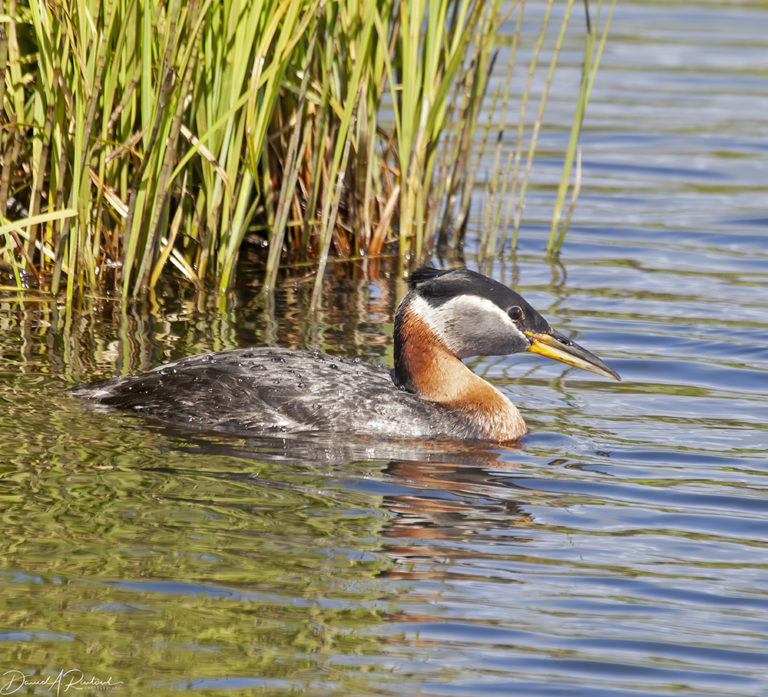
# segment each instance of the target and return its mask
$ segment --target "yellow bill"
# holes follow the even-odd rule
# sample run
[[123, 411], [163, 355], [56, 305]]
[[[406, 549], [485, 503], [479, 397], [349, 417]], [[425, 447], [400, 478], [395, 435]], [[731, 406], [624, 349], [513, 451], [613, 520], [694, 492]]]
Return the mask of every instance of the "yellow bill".
[[532, 343], [527, 350], [567, 364], [585, 370], [621, 381], [620, 376], [599, 358], [579, 345], [556, 332], [551, 334], [543, 333], [525, 332]]

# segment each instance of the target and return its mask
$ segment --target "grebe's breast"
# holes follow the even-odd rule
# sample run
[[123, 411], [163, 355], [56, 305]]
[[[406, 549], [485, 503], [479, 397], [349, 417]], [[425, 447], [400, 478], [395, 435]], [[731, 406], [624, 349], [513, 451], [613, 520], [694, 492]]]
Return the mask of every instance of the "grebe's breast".
[[444, 406], [426, 401], [396, 386], [389, 369], [364, 362], [320, 353], [278, 348], [255, 348], [230, 350], [187, 357], [143, 374], [115, 378], [75, 388], [72, 394], [102, 405], [150, 417], [168, 423], [214, 431], [250, 434], [274, 434], [308, 431], [367, 434], [394, 438], [479, 439], [484, 436], [474, 425]]

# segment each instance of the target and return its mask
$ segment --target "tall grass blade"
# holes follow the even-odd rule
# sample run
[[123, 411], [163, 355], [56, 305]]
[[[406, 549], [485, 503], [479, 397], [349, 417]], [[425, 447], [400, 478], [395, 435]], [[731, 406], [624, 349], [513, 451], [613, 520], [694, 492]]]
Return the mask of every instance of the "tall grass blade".
[[581, 86], [564, 163], [563, 171], [556, 199], [547, 250], [551, 254], [557, 254], [561, 247], [571, 219], [580, 188], [580, 172], [574, 184], [572, 198], [568, 213], [561, 226], [560, 224], [563, 206], [570, 178], [571, 169], [576, 153], [586, 108], [607, 37], [616, 1], [612, 0], [599, 42], [595, 45], [603, 0], [599, 0], [596, 19], [594, 26], [590, 20], [588, 4], [585, 0], [585, 6], [587, 29], [585, 44]]

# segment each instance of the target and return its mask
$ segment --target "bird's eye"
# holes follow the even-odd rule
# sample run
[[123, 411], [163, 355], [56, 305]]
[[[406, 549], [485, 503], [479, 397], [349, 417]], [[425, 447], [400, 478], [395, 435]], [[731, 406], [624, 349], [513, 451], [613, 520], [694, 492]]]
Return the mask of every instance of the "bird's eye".
[[513, 306], [508, 309], [507, 313], [512, 321], [519, 321], [523, 316], [523, 312], [521, 306]]

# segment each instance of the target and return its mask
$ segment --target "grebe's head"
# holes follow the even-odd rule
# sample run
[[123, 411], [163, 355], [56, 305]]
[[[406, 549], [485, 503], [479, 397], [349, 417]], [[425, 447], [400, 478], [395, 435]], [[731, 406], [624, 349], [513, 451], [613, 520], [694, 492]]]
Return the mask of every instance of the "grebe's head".
[[416, 316], [459, 358], [481, 355], [503, 355], [527, 351], [537, 353], [579, 368], [619, 380], [619, 375], [596, 356], [550, 327], [547, 321], [517, 293], [495, 280], [465, 268], [446, 270], [424, 268], [414, 271], [410, 279], [411, 291], [400, 306]]

